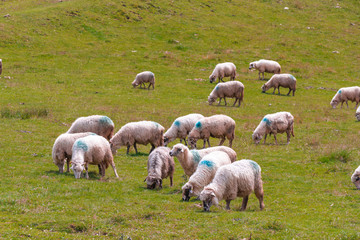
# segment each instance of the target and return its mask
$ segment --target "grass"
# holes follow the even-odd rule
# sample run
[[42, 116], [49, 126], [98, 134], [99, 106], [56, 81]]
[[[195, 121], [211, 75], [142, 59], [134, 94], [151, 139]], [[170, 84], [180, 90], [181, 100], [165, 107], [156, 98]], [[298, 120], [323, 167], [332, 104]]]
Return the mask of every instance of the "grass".
[[[337, 2], [325, 1], [238, 1], [139, 1], [90, 1], [14, 0], [0, 2], [0, 11], [11, 16], [0, 18], [0, 48], [3, 70], [0, 81], [1, 105], [0, 166], [2, 173], [0, 188], [0, 238], [51, 238], [81, 239], [86, 238], [157, 239], [242, 239], [250, 236], [254, 239], [359, 239], [360, 222], [358, 217], [359, 193], [350, 181], [351, 174], [359, 164], [358, 141], [359, 123], [355, 121], [353, 104], [347, 109], [331, 109], [329, 102], [339, 87], [358, 85], [359, 36], [358, 1], [349, 0]], [[239, 212], [241, 200], [237, 199], [232, 202], [230, 211], [225, 210], [225, 203], [212, 207], [210, 213], [203, 213], [200, 201], [182, 202], [180, 188], [186, 182], [180, 165], [176, 159], [174, 187], [170, 188], [168, 179], [164, 180], [162, 190], [149, 191], [145, 188], [146, 164], [149, 146], [138, 146], [139, 154], [126, 155], [126, 148], [121, 148], [115, 160], [120, 179], [116, 179], [111, 169], [106, 170], [106, 180], [101, 182], [95, 166], [90, 166], [90, 180], [76, 180], [71, 173], [59, 174], [51, 158], [52, 146], [57, 136], [64, 132], [77, 117], [98, 114], [108, 115], [114, 122], [117, 130], [129, 121], [153, 120], [168, 128], [175, 118], [195, 111], [204, 115], [225, 114], [236, 120], [236, 136], [232, 146], [240, 159], [247, 158], [258, 162], [262, 169], [265, 195], [265, 210], [260, 212], [255, 196], [251, 194], [246, 212]], [[245, 99], [240, 108], [209, 106], [205, 100], [215, 85], [208, 82], [208, 78], [217, 62], [233, 61], [237, 67], [237, 79], [245, 85]], [[260, 88], [264, 82], [257, 80], [257, 72], [248, 72], [248, 63], [261, 58], [276, 60], [282, 65], [283, 72], [293, 74], [297, 79], [296, 97], [262, 94]], [[266, 145], [254, 146], [250, 136], [265, 114], [289, 110], [295, 117], [295, 138], [286, 146], [286, 135], [278, 136], [279, 146], [269, 137]], [[156, 77], [155, 91], [133, 89], [131, 83], [137, 73], [146, 70], [153, 71]], [[211, 139], [212, 146], [218, 144], [218, 139]], [[264, 74], [268, 80], [272, 74]]]

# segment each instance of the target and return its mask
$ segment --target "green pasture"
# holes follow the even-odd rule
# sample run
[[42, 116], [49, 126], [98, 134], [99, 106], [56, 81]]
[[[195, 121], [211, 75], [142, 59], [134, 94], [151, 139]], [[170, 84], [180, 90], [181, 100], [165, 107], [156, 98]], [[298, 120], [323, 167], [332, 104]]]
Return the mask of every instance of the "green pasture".
[[[349, 108], [332, 109], [329, 103], [338, 88], [359, 85], [360, 37], [360, 6], [358, 0], [297, 0], [293, 1], [263, 0], [177, 0], [124, 0], [8, 0], [0, 2], [0, 57], [3, 62], [3, 70], [0, 80], [0, 170], [0, 239], [241, 239], [245, 238], [258, 239], [360, 239], [360, 221], [359, 217], [360, 193], [350, 181], [351, 174], [359, 165], [359, 123], [355, 118], [355, 103], [349, 103]], [[130, 121], [150, 120], [158, 122], [167, 129], [176, 118], [191, 113], [200, 113], [206, 116], [225, 113], [236, 121], [236, 135], [232, 146], [240, 159], [252, 159], [262, 167], [265, 210], [260, 212], [256, 196], [251, 194], [246, 212], [240, 212], [241, 199], [234, 200], [229, 211], [225, 210], [225, 201], [211, 208], [211, 213], [203, 213], [200, 201], [193, 199], [188, 202], [181, 202], [181, 186], [186, 182], [182, 168], [176, 159], [174, 187], [169, 188], [169, 180], [165, 178], [162, 190], [148, 190], [143, 181], [147, 174], [146, 165], [150, 146], [139, 146], [137, 156], [132, 148], [128, 156], [125, 147], [120, 149], [114, 159], [120, 178], [116, 179], [111, 168], [107, 169], [105, 181], [100, 181], [97, 166], [90, 166], [90, 179], [75, 179], [72, 173], [58, 174], [58, 168], [52, 162], [51, 152], [54, 141], [60, 134], [65, 132], [77, 117], [98, 114], [107, 115], [114, 121], [116, 130]], [[237, 79], [245, 85], [245, 97], [241, 107], [209, 106], [206, 99], [216, 84], [210, 84], [208, 78], [216, 64], [231, 60], [237, 67]], [[262, 58], [275, 60], [281, 64], [283, 73], [290, 73], [298, 79], [295, 97], [286, 96], [288, 89], [280, 89], [282, 94], [260, 93], [263, 82], [258, 80], [258, 73], [248, 71], [249, 63]], [[274, 145], [274, 137], [268, 137], [267, 144], [255, 145], [250, 136], [264, 115], [279, 111], [289, 111], [295, 116], [294, 137], [286, 146], [286, 135], [278, 135], [279, 145]], [[155, 90], [133, 89], [131, 84], [137, 73], [147, 70], [154, 72], [156, 77]], [[211, 138], [211, 144], [215, 146], [220, 140]], [[227, 99], [230, 106], [235, 100]], [[272, 74], [265, 74], [267, 80]]]

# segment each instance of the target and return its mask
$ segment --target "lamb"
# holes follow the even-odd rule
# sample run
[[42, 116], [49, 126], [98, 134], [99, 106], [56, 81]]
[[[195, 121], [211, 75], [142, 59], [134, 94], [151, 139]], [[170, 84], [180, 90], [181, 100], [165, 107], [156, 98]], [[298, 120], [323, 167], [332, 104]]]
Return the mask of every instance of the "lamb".
[[139, 84], [141, 89], [142, 88], [142, 84], [146, 89], [145, 83], [149, 83], [148, 89], [149, 91], [151, 84], [153, 89], [154, 89], [155, 79], [155, 74], [149, 71], [145, 71], [136, 75], [135, 79], [132, 83], [132, 85], [135, 89]]
[[351, 180], [358, 190], [360, 190], [360, 165], [354, 172], [351, 178]]
[[93, 116], [81, 117], [76, 119], [72, 124], [70, 128], [67, 132], [68, 133], [92, 132], [104, 137], [105, 138], [109, 140], [110, 140], [113, 135], [114, 131], [114, 123], [109, 117], [100, 115], [91, 115]]
[[217, 98], [220, 98], [218, 105], [220, 105], [222, 98], [223, 98], [225, 102], [225, 106], [227, 105], [226, 101], [226, 97], [235, 98], [235, 101], [233, 105], [234, 107], [236, 103], [238, 100], [238, 107], [239, 107], [244, 96], [244, 86], [241, 82], [237, 81], [232, 81], [230, 82], [222, 83], [218, 83], [208, 97], [208, 99], [209, 105], [213, 105], [211, 104], [216, 101]]
[[216, 65], [212, 73], [209, 77], [210, 81], [210, 83], [214, 82], [218, 77], [219, 83], [220, 81], [224, 82], [222, 79], [225, 77], [230, 77], [230, 80], [234, 80], [236, 76], [236, 67], [233, 63], [229, 62], [224, 62], [226, 63], [220, 63]]
[[137, 155], [138, 152], [136, 145], [138, 143], [144, 145], [151, 144], [152, 148], [151, 147], [150, 154], [156, 147], [164, 145], [163, 136], [164, 131], [164, 127], [157, 123], [152, 121], [140, 121], [138, 122], [131, 122], [124, 125], [110, 140], [111, 149], [114, 155], [116, 154], [116, 150], [123, 146], [127, 146], [127, 155], [129, 152], [130, 146], [134, 146]]
[[249, 65], [249, 70], [253, 69], [259, 70], [259, 80], [261, 79], [260, 76], [260, 72], [263, 75], [262, 80], [264, 80], [264, 72], [271, 73], [280, 74], [281, 72], [281, 67], [279, 63], [275, 61], [262, 59], [261, 60], [252, 62]]
[[146, 181], [148, 189], [153, 189], [157, 187], [162, 188], [162, 179], [169, 177], [170, 179], [170, 186], [174, 185], [173, 184], [173, 177], [175, 166], [174, 159], [170, 155], [170, 148], [164, 147], [158, 147], [149, 155], [147, 165], [148, 176], [145, 178], [144, 182]]
[[71, 168], [73, 171], [76, 179], [80, 178], [82, 173], [85, 167], [86, 174], [86, 178], [89, 179], [88, 170], [88, 164], [98, 165], [102, 180], [105, 175], [105, 169], [108, 168], [109, 164], [111, 165], [117, 178], [119, 177], [117, 173], [115, 165], [113, 159], [109, 142], [103, 137], [98, 135], [90, 135], [85, 137], [77, 139], [74, 144], [72, 150], [73, 156], [71, 164], [73, 164]]
[[280, 91], [279, 89], [280, 87], [289, 88], [289, 91], [287, 95], [289, 95], [292, 90], [293, 92], [293, 96], [294, 96], [296, 89], [296, 79], [293, 75], [289, 74], [276, 74], [272, 76], [269, 81], [266, 82], [261, 88], [263, 93], [273, 87], [274, 88], [273, 95], [275, 92], [276, 88], [278, 89], [278, 93], [280, 96]]
[[95, 133], [88, 132], [84, 132], [86, 133], [76, 133], [72, 134], [66, 133], [60, 135], [55, 141], [52, 151], [52, 156], [54, 164], [58, 166], [60, 174], [61, 173], [63, 173], [65, 161], [66, 161], [67, 165], [67, 172], [69, 172], [69, 167], [70, 161], [72, 157], [72, 147], [75, 141], [79, 138], [81, 138]]
[[359, 106], [356, 111], [355, 116], [359, 122], [360, 120], [360, 106]]
[[200, 199], [203, 203], [204, 211], [210, 211], [211, 204], [217, 205], [220, 200], [225, 199], [226, 203], [226, 209], [230, 211], [230, 202], [237, 197], [241, 197], [243, 198], [241, 210], [245, 212], [249, 196], [253, 192], [254, 192], [259, 201], [261, 211], [265, 206], [263, 200], [263, 184], [261, 178], [261, 168], [255, 161], [243, 159], [243, 160], [234, 162], [234, 163], [220, 167], [216, 173], [214, 178], [210, 184], [204, 187], [204, 188], [200, 194]]
[[356, 104], [355, 109], [357, 108], [360, 100], [360, 87], [356, 86], [352, 86], [354, 87], [347, 87], [339, 89], [338, 91], [333, 98], [330, 103], [330, 104], [334, 109], [341, 101], [341, 109], [344, 103], [345, 101], [348, 109], [348, 100], [352, 101], [353, 103], [355, 100]]
[[205, 186], [209, 184], [213, 179], [218, 168], [224, 165], [233, 163], [230, 159], [228, 154], [222, 151], [214, 151], [204, 156], [198, 165], [194, 174], [190, 177], [188, 182], [182, 187], [182, 199], [185, 201], [189, 201], [190, 197], [194, 196], [198, 197]]
[[175, 120], [170, 128], [165, 132], [164, 137], [164, 145], [167, 146], [170, 142], [175, 140], [176, 138], [180, 138], [181, 143], [183, 139], [185, 143], [185, 145], [187, 145], [186, 138], [189, 133], [192, 129], [197, 121], [204, 117], [204, 115], [192, 113], [194, 114], [189, 114], [185, 116], [180, 117]]
[[204, 139], [203, 149], [205, 146], [207, 141], [209, 148], [210, 146], [209, 137], [211, 136], [217, 138], [221, 138], [219, 145], [222, 145], [226, 137], [229, 141], [229, 146], [232, 147], [232, 142], [234, 138], [235, 134], [235, 121], [231, 117], [224, 115], [215, 115], [201, 119], [196, 123], [194, 127], [191, 131], [188, 136], [188, 141], [192, 148], [196, 148], [196, 143], [198, 139]]
[[278, 133], [282, 133], [286, 132], [287, 134], [287, 144], [289, 144], [290, 140], [290, 133], [294, 138], [293, 125], [294, 121], [294, 117], [288, 112], [276, 112], [278, 113], [264, 115], [265, 116], [257, 127], [252, 135], [253, 140], [257, 145], [265, 134], [264, 141], [264, 145], [266, 140], [267, 134], [274, 134], [275, 142], [277, 144], [276, 134]]
[[237, 159], [237, 155], [235, 151], [229, 147], [223, 146], [212, 147], [200, 150], [189, 150], [189, 148], [184, 145], [180, 143], [175, 145], [174, 145], [171, 151], [170, 150], [170, 155], [176, 157], [180, 163], [180, 164], [184, 170], [185, 174], [190, 177], [196, 170], [197, 167], [202, 158], [206, 155], [212, 152], [217, 151], [222, 151], [228, 154], [229, 158], [230, 158], [231, 162], [233, 162]]

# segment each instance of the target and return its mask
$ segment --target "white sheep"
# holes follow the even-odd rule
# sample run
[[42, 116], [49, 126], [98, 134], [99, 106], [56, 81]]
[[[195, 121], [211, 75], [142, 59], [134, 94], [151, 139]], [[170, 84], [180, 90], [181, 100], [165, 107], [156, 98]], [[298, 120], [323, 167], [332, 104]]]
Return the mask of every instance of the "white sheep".
[[233, 163], [230, 159], [228, 154], [222, 151], [214, 151], [204, 156], [198, 165], [195, 172], [191, 176], [186, 184], [182, 188], [182, 199], [185, 201], [189, 201], [190, 197], [194, 196], [198, 197], [205, 186], [209, 184], [213, 179], [218, 168], [224, 165]]
[[196, 148], [196, 143], [198, 139], [204, 139], [203, 149], [204, 149], [207, 141], [209, 148], [210, 146], [209, 137], [221, 138], [219, 145], [223, 144], [226, 137], [229, 141], [229, 146], [232, 147], [232, 142], [235, 136], [235, 121], [230, 117], [225, 115], [219, 114], [220, 115], [215, 115], [201, 119], [196, 123], [194, 127], [190, 132], [188, 136], [188, 141], [192, 148]]
[[58, 166], [60, 174], [61, 173], [63, 173], [65, 161], [66, 161], [67, 165], [67, 172], [69, 172], [69, 167], [72, 156], [72, 148], [75, 141], [79, 138], [81, 138], [95, 133], [88, 132], [84, 132], [86, 133], [78, 133], [70, 134], [66, 133], [62, 134], [55, 140], [52, 151], [52, 156], [54, 164]]
[[282, 133], [286, 132], [287, 134], [287, 144], [289, 144], [290, 140], [290, 134], [294, 137], [293, 127], [294, 121], [294, 117], [288, 112], [279, 112], [272, 114], [268, 114], [262, 119], [260, 123], [255, 130], [252, 135], [253, 140], [257, 145], [265, 134], [264, 141], [264, 145], [267, 137], [267, 134], [273, 134], [274, 135], [275, 143], [278, 144], [277, 142], [276, 135], [278, 133]]
[[145, 71], [136, 75], [135, 79], [132, 83], [132, 85], [135, 89], [139, 84], [141, 89], [142, 88], [142, 84], [146, 89], [145, 83], [149, 83], [148, 89], [150, 89], [151, 84], [153, 89], [154, 89], [155, 79], [155, 74], [149, 71]]
[[351, 178], [351, 180], [358, 190], [360, 190], [360, 165], [354, 172]]
[[213, 105], [211, 104], [216, 101], [217, 98], [220, 98], [219, 101], [218, 105], [220, 105], [222, 99], [224, 99], [225, 103], [225, 107], [227, 105], [226, 98], [226, 97], [235, 98], [235, 101], [233, 105], [234, 107], [236, 103], [238, 100], [238, 107], [239, 107], [244, 96], [244, 86], [241, 82], [237, 81], [230, 81], [232, 82], [218, 83], [208, 97], [208, 99], [209, 105]]
[[356, 111], [355, 116], [359, 122], [360, 120], [360, 106], [359, 106]]
[[136, 154], [138, 153], [136, 145], [137, 143], [139, 144], [146, 145], [150, 143], [152, 147], [150, 153], [156, 148], [154, 147], [163, 146], [164, 144], [163, 139], [164, 127], [157, 123], [152, 121], [141, 121], [137, 122], [131, 122], [126, 124], [110, 139], [110, 143], [112, 151], [115, 156], [116, 150], [123, 146], [127, 146], [127, 154], [129, 154], [129, 150], [131, 146], [135, 146], [134, 147]]
[[77, 118], [72, 124], [67, 133], [92, 132], [104, 137], [105, 138], [109, 140], [110, 140], [113, 135], [114, 131], [114, 123], [109, 117], [100, 115], [91, 115], [93, 116], [81, 117]]
[[226, 63], [220, 63], [216, 65], [212, 73], [209, 77], [210, 81], [210, 83], [214, 82], [218, 77], [219, 83], [220, 81], [224, 82], [223, 79], [225, 77], [230, 77], [230, 80], [234, 80], [236, 76], [236, 67], [233, 63], [229, 62], [224, 62]]
[[212, 152], [217, 151], [222, 151], [226, 153], [229, 157], [231, 161], [232, 162], [233, 162], [237, 159], [237, 155], [235, 151], [229, 147], [223, 146], [212, 147], [204, 149], [198, 150], [191, 150], [186, 146], [180, 143], [175, 145], [174, 145], [171, 151], [170, 150], [170, 155], [176, 157], [180, 163], [180, 164], [184, 170], [185, 174], [190, 177], [196, 170], [197, 167], [202, 158], [206, 155]]
[[226, 202], [226, 209], [230, 210], [230, 202], [237, 197], [241, 197], [243, 198], [241, 210], [245, 212], [249, 196], [253, 192], [254, 192], [259, 201], [261, 211], [265, 206], [263, 200], [263, 184], [261, 178], [261, 168], [257, 163], [251, 160], [242, 160], [240, 161], [235, 161], [234, 163], [220, 167], [216, 173], [214, 178], [210, 184], [204, 187], [203, 191], [200, 194], [200, 199], [203, 203], [204, 211], [210, 211], [211, 204], [217, 205], [223, 198]]
[[354, 87], [347, 87], [339, 89], [338, 91], [333, 98], [330, 103], [330, 104], [334, 109], [341, 101], [341, 109], [344, 103], [345, 101], [348, 108], [348, 100], [352, 101], [353, 103], [355, 100], [356, 104], [355, 109], [357, 108], [360, 100], [360, 87], [356, 86], [352, 86]]
[[272, 76], [269, 81], [266, 82], [261, 88], [263, 93], [270, 89], [270, 88], [274, 88], [273, 94], [274, 94], [277, 87], [278, 91], [279, 96], [280, 94], [280, 87], [289, 88], [289, 91], [287, 95], [289, 95], [292, 90], [293, 92], [293, 96], [294, 96], [296, 89], [296, 79], [293, 75], [289, 74], [276, 74]]
[[279, 63], [275, 61], [262, 59], [261, 60], [252, 62], [249, 65], [249, 70], [254, 69], [259, 70], [259, 80], [261, 79], [260, 76], [260, 72], [263, 75], [262, 80], [264, 80], [264, 72], [271, 73], [280, 74], [281, 72], [281, 67]]
[[203, 115], [194, 113], [193, 114], [189, 114], [178, 118], [173, 122], [171, 127], [165, 132], [164, 137], [164, 145], [166, 146], [177, 138], [180, 138], [181, 143], [183, 139], [185, 143], [185, 145], [187, 145], [186, 138], [189, 133], [192, 129], [197, 121], [204, 117]]
[[109, 142], [103, 137], [98, 135], [90, 135], [85, 137], [77, 139], [74, 143], [72, 150], [73, 155], [72, 156], [71, 168], [74, 173], [76, 179], [80, 178], [84, 168], [86, 172], [86, 178], [89, 179], [88, 170], [88, 164], [98, 165], [102, 180], [105, 175], [105, 169], [110, 165], [111, 165], [117, 178], [119, 177], [117, 173], [112, 154]]
[[169, 177], [170, 179], [170, 186], [173, 186], [173, 176], [175, 168], [174, 158], [170, 156], [170, 148], [164, 147], [158, 147], [149, 155], [147, 165], [148, 176], [144, 180], [147, 184], [147, 189], [153, 189], [157, 187], [162, 188], [162, 179]]

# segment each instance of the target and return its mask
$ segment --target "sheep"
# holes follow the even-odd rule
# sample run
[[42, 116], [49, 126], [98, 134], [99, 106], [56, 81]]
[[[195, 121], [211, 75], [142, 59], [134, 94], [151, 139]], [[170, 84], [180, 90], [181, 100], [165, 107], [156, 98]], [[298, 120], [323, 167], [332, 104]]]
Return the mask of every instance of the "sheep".
[[241, 197], [243, 198], [241, 210], [245, 212], [249, 196], [253, 192], [254, 192], [259, 201], [260, 209], [263, 210], [265, 206], [263, 200], [264, 193], [263, 192], [263, 183], [261, 179], [261, 168], [257, 163], [251, 160], [243, 159], [245, 160], [236, 161], [232, 164], [221, 166], [216, 173], [214, 178], [210, 184], [204, 187], [204, 188], [200, 194], [200, 199], [203, 203], [203, 207], [204, 211], [210, 211], [211, 204], [217, 205], [220, 200], [225, 199], [226, 203], [226, 209], [230, 211], [230, 202], [237, 197]]
[[267, 134], [274, 134], [275, 142], [277, 144], [276, 134], [278, 133], [282, 133], [286, 132], [287, 134], [287, 144], [289, 144], [290, 140], [290, 133], [294, 138], [293, 125], [294, 121], [294, 117], [288, 112], [279, 112], [272, 114], [268, 114], [262, 119], [260, 123], [255, 130], [252, 135], [253, 140], [257, 145], [265, 134], [264, 141], [264, 145], [266, 140]]
[[360, 190], [360, 165], [354, 172], [351, 178], [351, 180], [358, 190]]
[[219, 145], [222, 145], [226, 137], [229, 141], [229, 146], [232, 147], [232, 142], [234, 138], [235, 134], [235, 121], [231, 117], [224, 115], [215, 115], [201, 119], [196, 123], [194, 127], [190, 132], [188, 136], [188, 141], [192, 148], [196, 148], [196, 143], [198, 139], [204, 139], [203, 149], [205, 146], [207, 141], [209, 148], [210, 146], [209, 137], [221, 138]]
[[281, 67], [279, 63], [275, 61], [262, 59], [261, 60], [252, 62], [249, 65], [249, 70], [253, 69], [259, 70], [259, 80], [261, 79], [260, 76], [260, 72], [263, 75], [262, 80], [264, 80], [264, 72], [271, 73], [280, 74], [281, 72]]
[[296, 79], [293, 75], [289, 74], [276, 74], [272, 76], [269, 81], [266, 82], [261, 88], [263, 93], [264, 93], [268, 90], [273, 87], [274, 89], [273, 94], [274, 94], [277, 87], [278, 91], [279, 96], [280, 94], [280, 87], [289, 88], [289, 91], [287, 95], [289, 95], [292, 90], [293, 92], [293, 96], [294, 96], [296, 89]]
[[147, 184], [147, 189], [153, 189], [157, 187], [162, 188], [162, 179], [169, 177], [170, 179], [170, 187], [174, 186], [173, 185], [173, 177], [175, 166], [174, 159], [170, 155], [170, 148], [166, 147], [158, 147], [149, 155], [147, 165], [148, 176], [144, 180]]
[[217, 98], [220, 98], [218, 105], [220, 105], [222, 98], [223, 98], [225, 102], [225, 106], [227, 105], [226, 101], [226, 97], [235, 98], [235, 101], [233, 105], [234, 107], [236, 103], [238, 100], [238, 107], [239, 107], [244, 96], [244, 86], [241, 82], [237, 81], [231, 81], [233, 82], [219, 83], [218, 83], [208, 97], [208, 99], [209, 105], [213, 105], [211, 104], [216, 101]]
[[182, 188], [182, 199], [185, 201], [189, 201], [190, 197], [194, 196], [198, 197], [203, 188], [211, 182], [215, 175], [215, 174], [219, 167], [227, 164], [231, 164], [232, 162], [230, 159], [228, 154], [222, 151], [214, 151], [204, 156], [198, 165], [194, 174], [192, 174], [188, 181]]
[[110, 143], [112, 151], [115, 156], [116, 150], [123, 146], [127, 146], [127, 155], [129, 152], [130, 146], [134, 146], [137, 155], [138, 152], [136, 145], [138, 143], [144, 145], [151, 144], [152, 148], [151, 147], [150, 154], [156, 147], [164, 145], [163, 136], [164, 131], [164, 127], [157, 123], [152, 121], [140, 121], [138, 122], [131, 122], [126, 124], [110, 139]]
[[211, 83], [217, 80], [216, 79], [217, 77], [220, 83], [220, 81], [224, 82], [223, 79], [225, 77], [230, 77], [230, 80], [234, 80], [236, 76], [236, 67], [233, 63], [229, 62], [224, 62], [226, 63], [220, 63], [216, 65], [212, 73], [209, 77], [210, 83]]
[[132, 83], [132, 85], [135, 89], [139, 84], [141, 86], [138, 88], [142, 88], [142, 84], [146, 89], [145, 83], [149, 83], [148, 89], [149, 91], [151, 84], [153, 89], [154, 89], [155, 79], [155, 74], [149, 71], [145, 71], [136, 75], [135, 79]]
[[69, 172], [69, 166], [72, 155], [72, 147], [75, 141], [79, 138], [81, 138], [95, 133], [88, 132], [84, 132], [86, 133], [78, 133], [70, 134], [66, 133], [62, 134], [55, 140], [52, 151], [52, 156], [54, 164], [58, 166], [60, 174], [61, 173], [63, 173], [65, 161], [67, 162], [67, 172]]
[[190, 177], [196, 170], [197, 167], [201, 159], [206, 155], [214, 151], [222, 151], [228, 154], [229, 158], [230, 158], [231, 162], [233, 162], [237, 159], [237, 155], [235, 151], [229, 147], [223, 146], [212, 147], [200, 150], [191, 150], [186, 146], [180, 143], [175, 145], [174, 145], [171, 151], [170, 152], [170, 156], [178, 157], [177, 158], [184, 171], [186, 175]]
[[356, 111], [355, 116], [359, 122], [360, 120], [360, 106], [359, 106]]
[[119, 177], [117, 173], [112, 154], [109, 142], [103, 137], [98, 135], [90, 135], [85, 137], [77, 139], [74, 143], [72, 150], [73, 155], [71, 164], [73, 164], [71, 168], [73, 171], [76, 179], [80, 178], [84, 168], [86, 172], [86, 178], [89, 179], [88, 170], [88, 164], [98, 165], [102, 180], [105, 175], [105, 170], [110, 164], [112, 167], [117, 178]]
[[342, 107], [344, 102], [346, 102], [347, 108], [349, 107], [348, 104], [348, 100], [352, 101], [353, 102], [355, 101], [356, 103], [355, 110], [358, 106], [358, 104], [360, 100], [360, 87], [356, 86], [352, 86], [354, 87], [347, 87], [339, 89], [331, 101], [330, 104], [332, 107], [332, 108], [336, 108], [336, 107], [341, 101], [341, 109]]
[[100, 115], [91, 115], [93, 116], [81, 117], [76, 119], [72, 124], [67, 133], [92, 132], [104, 137], [108, 140], [110, 140], [113, 135], [114, 131], [114, 123], [109, 117]]
[[186, 138], [189, 133], [192, 129], [197, 121], [204, 117], [203, 115], [194, 113], [193, 114], [189, 114], [178, 118], [173, 122], [171, 127], [165, 132], [164, 137], [164, 145], [167, 146], [170, 142], [175, 140], [176, 138], [180, 138], [181, 143], [183, 139], [185, 143], [185, 145], [187, 145]]
[[0, 59], [0, 76], [2, 73], [2, 59]]

